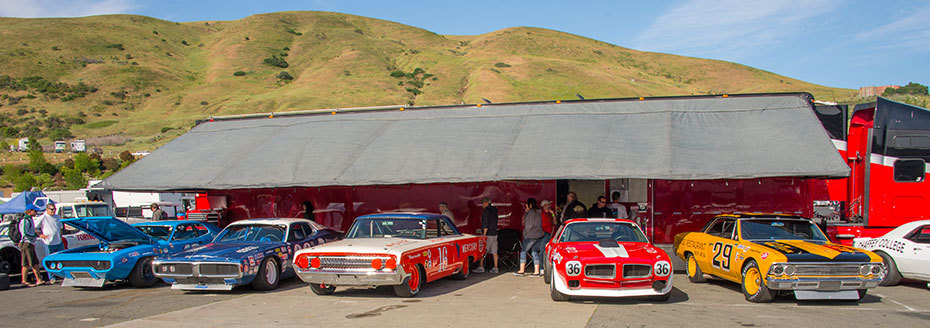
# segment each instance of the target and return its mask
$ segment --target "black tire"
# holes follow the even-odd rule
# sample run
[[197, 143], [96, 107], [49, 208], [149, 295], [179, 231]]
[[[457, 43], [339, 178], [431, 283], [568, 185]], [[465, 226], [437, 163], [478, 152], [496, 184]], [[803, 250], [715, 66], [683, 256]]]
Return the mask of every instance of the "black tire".
[[4, 259], [0, 259], [0, 274], [10, 274], [12, 271], [12, 264], [11, 262]]
[[[686, 269], [688, 277], [690, 282], [695, 283], [705, 283], [707, 280], [704, 275], [693, 254], [689, 253], [688, 252], [686, 260]], [[694, 272], [692, 272], [692, 265], [694, 268]]]
[[650, 299], [654, 302], [662, 302], [662, 303], [666, 302], [670, 299], [671, 295], [671, 292], [661, 295], [655, 295], [650, 297]]
[[545, 272], [544, 277], [544, 281], [546, 284], [550, 284], [552, 280], [551, 278], [552, 276], [548, 273], [552, 272], [553, 268], [551, 261], [547, 260], [545, 266], [544, 270]]
[[13, 274], [20, 273], [21, 269], [20, 261], [21, 257], [20, 252], [14, 248], [10, 247], [0, 251], [0, 273]]
[[562, 293], [557, 290], [555, 286], [555, 279], [556, 279], [554, 270], [547, 272], [547, 274], [550, 278], [550, 296], [553, 301], [559, 302], [570, 301], [570, 296]]
[[470, 273], [470, 268], [472, 260], [471, 256], [463, 262], [463, 264], [462, 268], [459, 272], [452, 275], [451, 278], [455, 280], [466, 280], [468, 277]]
[[279, 283], [281, 271], [279, 269], [277, 260], [272, 257], [266, 257], [261, 263], [259, 270], [251, 284], [255, 290], [264, 291], [275, 289]]
[[884, 263], [884, 268], [885, 274], [882, 280], [879, 285], [882, 286], [893, 286], [898, 284], [902, 278], [900, 273], [897, 268], [896, 263], [893, 258], [889, 255], [883, 252], [876, 252], [882, 259]]
[[320, 284], [316, 284], [312, 283], [311, 282], [310, 287], [313, 293], [317, 295], [330, 295], [334, 293], [336, 287], [332, 285], [326, 285], [325, 287]]
[[152, 268], [153, 257], [146, 257], [138, 260], [136, 264], [130, 273], [129, 277], [129, 281], [132, 286], [136, 288], [148, 288], [153, 286], [157, 283], [158, 279], [154, 274], [153, 267]]
[[[742, 270], [741, 289], [746, 299], [751, 302], [758, 303], [763, 303], [772, 301], [773, 297], [774, 297], [772, 293], [764, 284], [764, 277], [755, 261], [753, 260], [749, 260]], [[747, 283], [751, 286], [758, 285], [755, 293], [750, 293], [747, 289]], [[750, 274], [751, 277], [747, 279], [747, 274]]]
[[0, 290], [6, 290], [10, 288], [10, 279], [8, 275], [4, 273], [0, 273]]
[[855, 300], [855, 302], [861, 301], [867, 294], [867, 289], [859, 289], [858, 291], [857, 289], [858, 295], [858, 299]]
[[415, 297], [420, 291], [425, 279], [425, 274], [422, 268], [418, 265], [416, 265], [411, 275], [403, 280], [402, 284], [393, 286], [396, 295], [400, 297]]

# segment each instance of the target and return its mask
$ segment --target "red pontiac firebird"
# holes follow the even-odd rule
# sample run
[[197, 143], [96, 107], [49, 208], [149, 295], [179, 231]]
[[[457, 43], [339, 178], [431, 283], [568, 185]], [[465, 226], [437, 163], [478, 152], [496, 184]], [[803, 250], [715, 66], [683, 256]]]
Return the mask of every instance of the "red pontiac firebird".
[[572, 296], [595, 297], [651, 296], [656, 301], [668, 301], [672, 287], [672, 270], [670, 258], [663, 250], [654, 246], [648, 241], [640, 228], [632, 221], [621, 219], [575, 219], [565, 222], [555, 234], [546, 247], [546, 259], [545, 282], [550, 284], [550, 296], [555, 301], [568, 301]]

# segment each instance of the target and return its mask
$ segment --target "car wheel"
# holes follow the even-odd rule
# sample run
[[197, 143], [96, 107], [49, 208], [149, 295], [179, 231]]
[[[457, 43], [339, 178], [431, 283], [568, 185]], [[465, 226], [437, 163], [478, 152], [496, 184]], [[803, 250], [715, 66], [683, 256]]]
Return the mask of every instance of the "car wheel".
[[545, 266], [544, 270], [545, 274], [544, 275], [544, 281], [546, 284], [550, 284], [552, 280], [551, 276], [549, 273], [553, 271], [553, 267], [551, 263], [553, 262], [547, 260]]
[[0, 273], [12, 274], [17, 273], [21, 270], [21, 267], [19, 261], [21, 257], [20, 252], [16, 249], [11, 248], [7, 248], [0, 251]]
[[758, 266], [755, 261], [749, 260], [742, 270], [742, 283], [741, 285], [743, 293], [747, 301], [758, 303], [770, 302], [773, 298], [771, 291], [765, 286], [763, 276]]
[[883, 252], [876, 252], [881, 257], [884, 264], [884, 276], [882, 280], [879, 285], [882, 286], [893, 286], [898, 284], [902, 278], [900, 273], [897, 268], [896, 263], [893, 258], [889, 255]]
[[419, 292], [422, 286], [425, 276], [422, 270], [419, 265], [415, 265], [409, 277], [405, 278], [402, 284], [393, 286], [396, 295], [400, 297], [412, 297], [416, 296]]
[[10, 274], [12, 271], [12, 263], [6, 260], [0, 260], [0, 274]]
[[317, 295], [330, 295], [334, 293], [336, 287], [332, 285], [327, 285], [310, 283], [310, 287], [313, 293]]
[[472, 260], [470, 257], [463, 261], [462, 269], [458, 273], [451, 275], [452, 279], [459, 280], [463, 280], [467, 279], [470, 273], [470, 264]]
[[557, 279], [555, 276], [555, 270], [551, 270], [546, 273], [550, 278], [550, 296], [553, 301], [559, 302], [568, 301], [570, 300], [570, 296], [562, 293], [556, 289], [555, 284], [556, 284], [555, 280]]
[[130, 273], [129, 277], [129, 281], [132, 286], [138, 288], [146, 288], [154, 286], [157, 283], [158, 279], [154, 274], [152, 265], [153, 259], [151, 256], [138, 260], [136, 264]]
[[687, 256], [687, 264], [686, 268], [688, 277], [690, 282], [695, 283], [703, 283], [707, 281], [693, 254], [689, 253]]
[[252, 283], [252, 287], [257, 290], [272, 290], [276, 288], [279, 281], [280, 273], [277, 262], [274, 258], [268, 257], [263, 260], [257, 274]]

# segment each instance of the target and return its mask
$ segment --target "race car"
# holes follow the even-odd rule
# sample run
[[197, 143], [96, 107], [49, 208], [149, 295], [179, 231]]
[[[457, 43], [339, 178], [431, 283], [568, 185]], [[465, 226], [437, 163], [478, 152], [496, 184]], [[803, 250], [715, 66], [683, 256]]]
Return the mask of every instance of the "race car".
[[550, 284], [550, 295], [553, 301], [568, 301], [572, 296], [609, 297], [649, 296], [658, 301], [668, 301], [672, 287], [672, 270], [670, 258], [662, 249], [653, 246], [647, 239], [639, 227], [631, 221], [623, 219], [575, 219], [565, 222], [555, 234], [546, 247], [545, 282]]
[[[19, 273], [21, 269], [21, 254], [18, 246], [9, 239], [8, 232], [10, 221], [5, 221], [0, 224], [0, 273], [10, 274], [15, 273]], [[63, 225], [61, 232], [63, 245], [65, 249], [76, 248], [86, 246], [97, 245], [98, 241], [93, 236], [69, 226]], [[36, 247], [37, 258], [43, 259], [48, 255], [46, 247]]]
[[449, 276], [455, 279], [465, 279], [469, 276], [471, 264], [482, 258], [485, 252], [486, 236], [475, 236], [461, 233], [447, 216], [436, 214], [410, 213], [386, 213], [361, 216], [354, 221], [344, 240], [302, 250], [295, 255], [294, 261], [299, 278], [310, 284], [311, 290], [318, 295], [333, 294], [337, 286], [393, 286], [396, 295], [402, 297], [412, 297], [417, 295], [425, 283]]
[[856, 238], [853, 242], [853, 246], [872, 251], [879, 255], [885, 263], [885, 275], [880, 285], [885, 286], [897, 285], [902, 278], [926, 281], [930, 282], [930, 220], [923, 220], [908, 223], [896, 228], [882, 236], [877, 238]]
[[339, 233], [309, 220], [300, 218], [267, 218], [237, 221], [224, 228], [211, 243], [184, 251], [171, 256], [157, 259], [153, 264], [155, 275], [172, 285], [172, 289], [189, 290], [230, 290], [236, 286], [250, 284], [257, 290], [271, 290], [277, 287], [280, 280], [294, 274], [289, 259], [298, 250], [338, 239]]
[[70, 249], [47, 256], [43, 261], [46, 271], [64, 279], [62, 286], [87, 287], [102, 287], [106, 281], [128, 280], [133, 287], [151, 287], [159, 280], [153, 275], [151, 264], [155, 257], [182, 250], [192, 244], [202, 243], [212, 239], [214, 233], [200, 222], [192, 221], [167, 221], [158, 223], [167, 229], [177, 231], [190, 228], [197, 237], [187, 238], [178, 233], [173, 235], [168, 239], [160, 239], [147, 234], [141, 230], [113, 217], [85, 217], [61, 220], [63, 224], [73, 226], [99, 239], [99, 245]]
[[772, 214], [739, 214], [735, 215], [720, 215], [711, 220], [701, 232], [682, 233], [675, 237], [674, 247], [676, 255], [686, 261], [689, 280], [694, 283], [705, 282], [705, 273], [722, 279], [740, 283], [745, 297], [749, 302], [769, 302], [780, 291], [786, 293], [793, 292], [797, 300], [823, 299], [846, 300], [859, 300], [866, 295], [867, 289], [876, 287], [882, 279], [885, 270], [880, 257], [875, 253], [830, 242], [820, 229], [810, 220], [802, 217]]

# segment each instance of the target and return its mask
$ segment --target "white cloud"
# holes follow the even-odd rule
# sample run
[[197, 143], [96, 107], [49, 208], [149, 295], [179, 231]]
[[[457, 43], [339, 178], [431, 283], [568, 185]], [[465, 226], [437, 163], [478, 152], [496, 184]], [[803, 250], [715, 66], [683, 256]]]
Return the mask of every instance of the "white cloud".
[[857, 34], [856, 38], [865, 44], [867, 48], [880, 49], [904, 49], [916, 52], [923, 52], [930, 51], [930, 16], [930, 4], [921, 8], [914, 10], [910, 15], [887, 24], [879, 26], [870, 30]]
[[633, 47], [640, 50], [666, 52], [696, 56], [735, 60], [748, 55], [767, 52], [766, 47], [784, 41], [811, 24], [809, 19], [833, 11], [837, 0], [762, 0], [690, 0], [661, 15], [635, 39]]
[[126, 13], [138, 7], [133, 0], [75, 0], [65, 1], [43, 0], [2, 0], [0, 3], [0, 16], [7, 17], [20, 17], [25, 18], [48, 17], [75, 17], [108, 14], [115, 14]]

